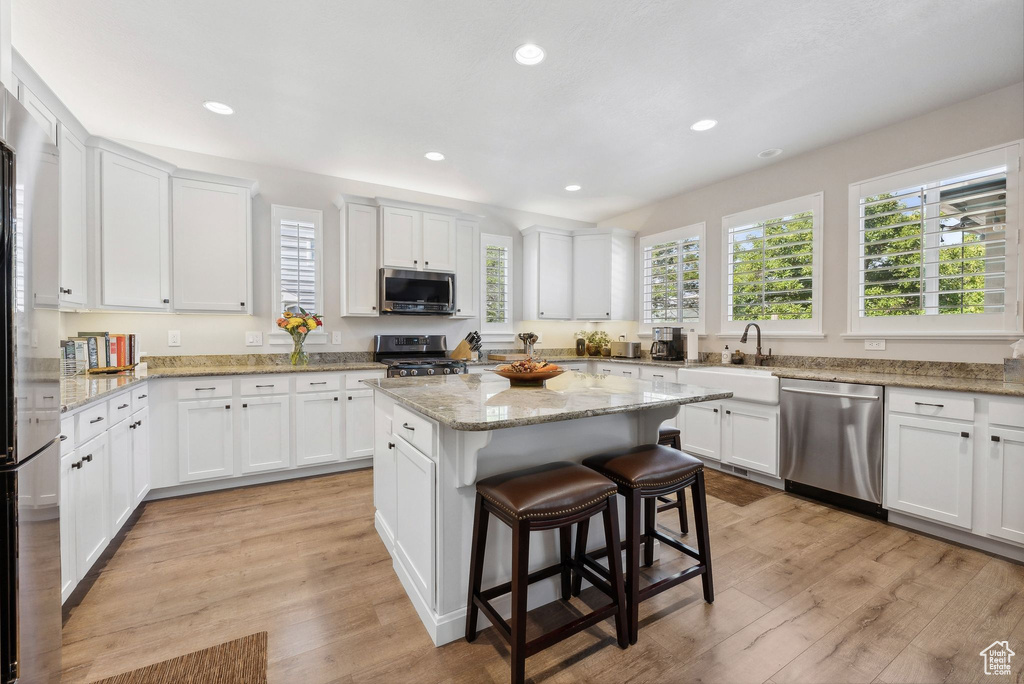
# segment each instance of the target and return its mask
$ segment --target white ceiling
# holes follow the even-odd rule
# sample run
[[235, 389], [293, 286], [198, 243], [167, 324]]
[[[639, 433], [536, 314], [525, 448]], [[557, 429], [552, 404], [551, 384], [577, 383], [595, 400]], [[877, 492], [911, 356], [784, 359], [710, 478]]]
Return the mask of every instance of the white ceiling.
[[[321, 173], [582, 220], [597, 220], [766, 164], [754, 155], [767, 147], [785, 148], [777, 160], [1024, 79], [1024, 4], [1019, 0], [772, 0], [124, 0], [13, 0], [13, 43], [92, 133]], [[522, 67], [511, 59], [515, 46], [535, 41], [547, 50], [547, 59], [537, 67]], [[200, 104], [208, 98], [229, 103], [237, 112], [229, 118], [207, 113]], [[692, 133], [688, 125], [701, 118], [716, 118], [720, 125], [708, 133]], [[446, 153], [447, 162], [428, 162], [422, 155], [433, 149]], [[561, 189], [570, 182], [584, 186], [577, 194]]]

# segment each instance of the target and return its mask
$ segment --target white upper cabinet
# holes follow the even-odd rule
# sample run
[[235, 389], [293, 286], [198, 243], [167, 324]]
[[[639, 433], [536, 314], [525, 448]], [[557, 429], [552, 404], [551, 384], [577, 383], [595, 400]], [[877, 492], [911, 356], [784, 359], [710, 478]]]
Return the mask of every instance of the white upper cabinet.
[[524, 231], [523, 260], [523, 286], [524, 320], [538, 320], [542, 319], [563, 320], [572, 319], [573, 241], [571, 233], [556, 229], [534, 226]]
[[403, 208], [384, 206], [381, 211], [381, 241], [383, 266], [388, 268], [403, 269], [420, 269], [422, 262], [422, 212]]
[[87, 284], [86, 191], [87, 157], [86, 146], [62, 125], [59, 129], [60, 140], [59, 145], [60, 152], [59, 175], [60, 196], [59, 209], [59, 300], [62, 307], [73, 308], [87, 305]]
[[422, 247], [422, 269], [432, 271], [454, 271], [456, 259], [456, 228], [454, 216], [423, 212], [421, 221], [422, 231], [421, 243]]
[[593, 233], [573, 234], [573, 318], [580, 320], [629, 320], [633, 319], [634, 265], [634, 237], [632, 232], [615, 229], [610, 229]]
[[150, 310], [170, 310], [170, 290], [169, 209], [168, 204], [169, 172], [107, 150], [102, 150], [99, 181], [101, 268], [101, 302], [102, 306]]
[[376, 206], [343, 200], [340, 204], [343, 230], [341, 262], [343, 266], [342, 283], [341, 316], [377, 316], [377, 221], [378, 211]]
[[465, 219], [455, 219], [455, 239], [456, 249], [455, 260], [456, 286], [456, 310], [454, 318], [472, 318], [478, 316], [480, 297], [480, 242], [478, 225], [476, 221]]
[[172, 179], [172, 209], [174, 308], [183, 311], [248, 313], [251, 308], [251, 190], [254, 182], [242, 181], [237, 185], [180, 177]]

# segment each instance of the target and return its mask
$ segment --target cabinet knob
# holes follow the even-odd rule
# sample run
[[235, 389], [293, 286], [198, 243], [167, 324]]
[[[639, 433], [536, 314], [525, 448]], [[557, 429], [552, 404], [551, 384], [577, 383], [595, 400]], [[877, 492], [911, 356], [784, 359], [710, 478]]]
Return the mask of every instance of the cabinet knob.
[[605, 316], [610, 316], [610, 312], [606, 312]]
[[226, 405], [225, 404], [225, 409], [228, 410], [232, 407], [231, 406], [230, 404]]
[[371, 309], [375, 311], [377, 310], [377, 307], [376, 306], [372, 306]]
[[71, 464], [71, 468], [76, 469], [81, 469], [82, 467], [82, 461], [80, 460]]
[[993, 442], [997, 442], [997, 443], [1001, 441], [999, 436], [993, 435], [991, 437], [991, 441]]
[[89, 454], [84, 457], [83, 456], [83, 460], [87, 462], [91, 462], [93, 459], [93, 455], [91, 454]]
[[388, 442], [388, 449], [393, 449], [395, 448], [395, 444], [391, 442]]
[[245, 302], [240, 302], [240, 306], [244, 307], [245, 306]]
[[543, 317], [544, 313], [543, 310], [542, 312], [541, 310], [540, 315], [542, 315]]
[[66, 290], [66, 294], [72, 294], [72, 290], [73, 289], [69, 288]]
[[719, 411], [719, 409], [715, 408], [713, 410], [714, 413], [718, 413]]
[[247, 408], [247, 403], [243, 403], [242, 406], [243, 408]]
[[350, 401], [352, 401], [353, 400], [353, 396], [350, 395], [346, 398]]
[[166, 298], [161, 301], [165, 304], [169, 304], [169, 299], [166, 299]]
[[966, 431], [963, 431], [960, 433], [962, 438], [968, 438], [970, 437], [970, 433]]
[[338, 401], [339, 399], [338, 397], [334, 397], [333, 399], [334, 401]]
[[461, 312], [461, 309], [459, 309], [461, 308], [457, 309], [457, 313]]
[[731, 410], [727, 410], [724, 412], [728, 415], [731, 415]]

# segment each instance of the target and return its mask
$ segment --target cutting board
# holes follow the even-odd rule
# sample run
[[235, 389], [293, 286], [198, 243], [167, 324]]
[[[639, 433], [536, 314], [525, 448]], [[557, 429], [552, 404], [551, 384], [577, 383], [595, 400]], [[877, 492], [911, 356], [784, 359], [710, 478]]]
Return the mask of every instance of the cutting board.
[[488, 353], [488, 360], [503, 361], [513, 361], [528, 360], [530, 357], [526, 354], [520, 353], [500, 354]]

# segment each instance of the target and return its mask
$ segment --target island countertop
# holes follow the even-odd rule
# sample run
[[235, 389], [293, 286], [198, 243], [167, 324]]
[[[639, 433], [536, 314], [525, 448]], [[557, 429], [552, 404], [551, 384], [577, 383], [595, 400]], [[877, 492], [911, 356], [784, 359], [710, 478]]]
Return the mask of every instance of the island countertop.
[[453, 429], [463, 431], [486, 431], [561, 421], [730, 398], [731, 392], [691, 385], [571, 372], [546, 381], [545, 387], [511, 387], [509, 381], [496, 375], [457, 375], [410, 378], [366, 379], [363, 383], [415, 411]]

